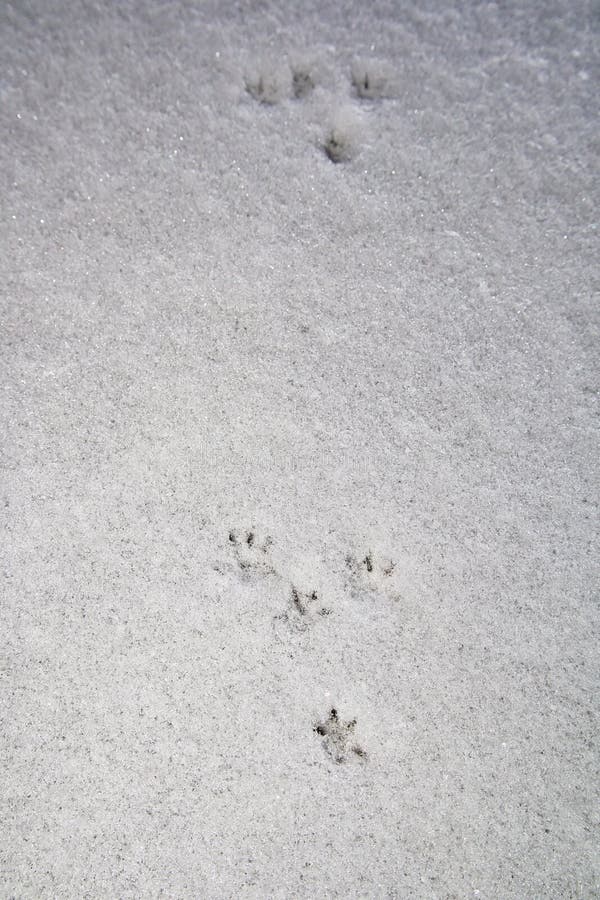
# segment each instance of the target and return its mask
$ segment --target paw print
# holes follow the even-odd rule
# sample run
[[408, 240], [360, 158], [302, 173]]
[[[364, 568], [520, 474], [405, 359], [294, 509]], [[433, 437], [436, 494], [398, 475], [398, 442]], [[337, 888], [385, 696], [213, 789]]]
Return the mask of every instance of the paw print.
[[315, 84], [311, 72], [307, 67], [298, 65], [292, 70], [292, 78], [293, 94], [296, 99], [303, 99], [309, 95], [314, 90]]
[[292, 631], [304, 632], [316, 621], [317, 617], [324, 617], [329, 615], [331, 610], [321, 604], [317, 591], [303, 592], [292, 586], [290, 593], [290, 601], [287, 611], [275, 617], [276, 623], [282, 622]]
[[323, 746], [326, 752], [336, 763], [341, 764], [353, 758], [366, 761], [368, 753], [358, 744], [353, 742], [353, 735], [357, 722], [355, 718], [344, 723], [340, 718], [336, 709], [332, 708], [329, 713], [328, 718], [315, 724], [314, 730], [323, 740]]
[[246, 89], [252, 98], [262, 104], [270, 106], [277, 104], [290, 94], [290, 74], [285, 66], [272, 62], [264, 61], [254, 71], [248, 74], [245, 80]]
[[272, 563], [269, 552], [273, 542], [270, 536], [261, 537], [253, 529], [242, 532], [235, 530], [231, 530], [228, 535], [228, 543], [239, 570], [247, 575], [257, 575], [266, 576], [276, 574]]
[[346, 558], [346, 563], [351, 589], [354, 595], [369, 593], [383, 593], [395, 595], [394, 590], [394, 580], [393, 576], [396, 568], [395, 563], [389, 558], [375, 556], [370, 549], [363, 558], [349, 554]]
[[357, 98], [361, 100], [378, 100], [393, 96], [397, 93], [395, 74], [388, 64], [382, 61], [372, 60], [356, 60], [352, 67], [351, 74], [352, 85]]

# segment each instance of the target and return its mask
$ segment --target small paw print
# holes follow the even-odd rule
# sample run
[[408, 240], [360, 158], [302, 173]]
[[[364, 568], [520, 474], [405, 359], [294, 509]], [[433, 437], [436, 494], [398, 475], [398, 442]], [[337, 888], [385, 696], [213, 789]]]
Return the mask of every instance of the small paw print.
[[397, 92], [395, 72], [385, 62], [374, 60], [356, 60], [352, 67], [351, 80], [356, 96], [361, 100], [379, 100], [389, 97], [393, 97]]
[[274, 63], [264, 62], [248, 74], [245, 80], [246, 89], [252, 98], [262, 104], [269, 106], [275, 105], [287, 97], [290, 92], [290, 73], [287, 67]]
[[357, 722], [356, 718], [343, 723], [336, 709], [332, 707], [327, 718], [315, 724], [313, 729], [323, 740], [323, 746], [326, 752], [336, 763], [341, 764], [346, 762], [350, 759], [356, 759], [364, 761], [368, 758], [366, 751], [358, 744], [354, 742], [354, 732]]
[[276, 623], [284, 623], [292, 631], [304, 632], [320, 617], [328, 616], [331, 610], [323, 605], [316, 590], [304, 593], [292, 585], [290, 593], [290, 600], [288, 608], [284, 613], [275, 617]]
[[379, 593], [394, 594], [394, 581], [393, 577], [396, 567], [394, 562], [389, 558], [376, 556], [370, 549], [363, 557], [350, 554], [346, 557], [346, 564], [352, 593], [356, 595], [367, 593]]
[[304, 99], [314, 90], [315, 82], [309, 67], [305, 65], [296, 65], [292, 71], [292, 80], [293, 94], [296, 99]]
[[260, 536], [253, 529], [242, 532], [236, 530], [230, 530], [228, 536], [228, 542], [239, 570], [247, 575], [253, 574], [266, 576], [276, 573], [269, 554], [273, 541], [270, 536]]

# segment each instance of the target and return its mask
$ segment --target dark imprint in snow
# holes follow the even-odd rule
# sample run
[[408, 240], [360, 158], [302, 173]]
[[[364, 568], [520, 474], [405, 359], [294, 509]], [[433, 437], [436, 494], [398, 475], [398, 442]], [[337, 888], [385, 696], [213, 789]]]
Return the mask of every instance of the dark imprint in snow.
[[345, 722], [338, 716], [337, 708], [331, 708], [328, 717], [324, 720], [315, 724], [313, 730], [323, 739], [322, 743], [327, 754], [338, 764], [342, 764], [353, 758], [365, 761], [368, 757], [366, 751], [358, 744], [353, 742], [354, 731], [357, 723], [356, 718]]

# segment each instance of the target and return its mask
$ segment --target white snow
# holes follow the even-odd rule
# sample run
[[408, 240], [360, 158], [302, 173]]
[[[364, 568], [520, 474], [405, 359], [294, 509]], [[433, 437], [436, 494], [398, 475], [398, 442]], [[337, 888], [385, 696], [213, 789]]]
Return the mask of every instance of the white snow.
[[[2, 637], [0, 643], [3, 772], [0, 894], [7, 897], [460, 898], [591, 897], [600, 892], [597, 819], [598, 635], [598, 364], [597, 259], [598, 23], [591, 2], [282, 2], [6, 0], [0, 11], [1, 247]], [[347, 754], [339, 763], [318, 723], [336, 722], [334, 744]]]

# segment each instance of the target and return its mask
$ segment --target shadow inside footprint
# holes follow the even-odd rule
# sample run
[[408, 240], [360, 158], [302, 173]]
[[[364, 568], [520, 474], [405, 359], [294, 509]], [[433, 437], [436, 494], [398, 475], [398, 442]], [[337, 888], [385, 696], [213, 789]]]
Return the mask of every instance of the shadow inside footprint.
[[327, 137], [323, 145], [323, 150], [330, 161], [337, 164], [350, 161], [352, 154], [352, 146], [348, 136], [338, 129], [333, 129]]
[[315, 85], [310, 73], [306, 69], [297, 67], [293, 70], [292, 77], [292, 84], [293, 94], [296, 99], [303, 99], [309, 95], [313, 90]]

